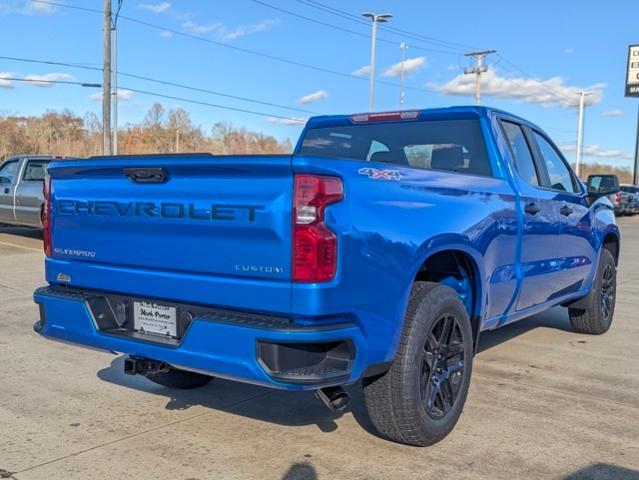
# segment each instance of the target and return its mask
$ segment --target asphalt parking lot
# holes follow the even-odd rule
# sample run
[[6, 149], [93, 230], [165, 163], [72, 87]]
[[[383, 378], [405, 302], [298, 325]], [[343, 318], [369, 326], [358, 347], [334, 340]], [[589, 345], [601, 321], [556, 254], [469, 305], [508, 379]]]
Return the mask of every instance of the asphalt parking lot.
[[287, 393], [217, 379], [197, 391], [174, 391], [122, 373], [122, 357], [43, 340], [31, 330], [38, 313], [31, 292], [43, 283], [43, 256], [37, 231], [0, 227], [0, 478], [27, 479], [283, 479], [561, 479], [625, 480], [639, 478], [639, 262], [639, 218], [621, 218], [623, 239], [616, 314], [611, 332], [599, 338], [571, 333], [565, 310], [559, 308], [482, 336], [480, 353], [476, 357], [471, 390], [463, 416], [453, 434], [436, 446], [422, 449], [392, 444], [373, 435], [355, 385], [353, 407], [337, 419], [309, 393]]

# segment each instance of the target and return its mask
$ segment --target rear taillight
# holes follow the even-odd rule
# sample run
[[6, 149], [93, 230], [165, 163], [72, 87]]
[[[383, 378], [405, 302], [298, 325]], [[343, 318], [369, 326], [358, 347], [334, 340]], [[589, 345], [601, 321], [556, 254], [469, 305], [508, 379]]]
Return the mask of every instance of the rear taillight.
[[42, 216], [43, 236], [44, 250], [47, 257], [51, 257], [51, 186], [51, 177], [47, 175], [43, 184], [44, 203], [43, 207]]
[[293, 208], [293, 281], [311, 283], [328, 281], [334, 278], [337, 266], [337, 237], [326, 225], [324, 216], [326, 206], [339, 201], [343, 198], [343, 188], [341, 179], [336, 177], [302, 174], [297, 174], [295, 178]]
[[616, 192], [615, 195], [615, 202], [617, 203], [621, 203], [621, 194], [620, 192]]

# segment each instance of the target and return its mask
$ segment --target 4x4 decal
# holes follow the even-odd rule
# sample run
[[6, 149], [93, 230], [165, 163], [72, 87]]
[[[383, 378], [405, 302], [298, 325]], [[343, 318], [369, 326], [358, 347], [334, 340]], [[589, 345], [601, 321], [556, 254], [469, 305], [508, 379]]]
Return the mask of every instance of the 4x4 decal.
[[391, 170], [387, 169], [381, 170], [374, 168], [366, 167], [358, 170], [359, 175], [367, 175], [370, 179], [379, 180], [394, 180], [398, 181], [401, 180], [402, 176], [400, 172], [396, 170]]

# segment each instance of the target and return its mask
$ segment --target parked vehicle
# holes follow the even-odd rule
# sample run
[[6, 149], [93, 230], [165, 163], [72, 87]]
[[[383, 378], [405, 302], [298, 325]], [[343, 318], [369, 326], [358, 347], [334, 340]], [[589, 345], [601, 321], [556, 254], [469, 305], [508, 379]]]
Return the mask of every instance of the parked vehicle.
[[43, 187], [47, 164], [54, 158], [60, 159], [63, 157], [39, 156], [18, 156], [7, 159], [0, 167], [0, 223], [41, 228], [41, 223], [44, 202]]
[[631, 185], [620, 185], [620, 195], [622, 195], [626, 198], [628, 203], [628, 207], [626, 213], [633, 215], [639, 213], [639, 186]]
[[35, 330], [46, 337], [128, 355], [124, 363], [125, 373], [143, 375], [153, 382], [172, 388], [194, 388], [218, 376], [287, 390], [315, 390], [329, 407], [342, 409], [349, 399], [342, 386], [363, 380], [364, 399], [374, 426], [388, 439], [412, 445], [430, 445], [444, 438], [455, 426], [465, 402], [480, 334], [559, 305], [567, 307], [574, 330], [595, 335], [608, 331], [613, 317], [620, 236], [609, 199], [619, 188], [605, 176], [590, 177], [588, 190], [577, 178], [554, 143], [538, 126], [506, 112], [480, 107], [457, 107], [431, 110], [311, 118], [293, 154], [260, 156], [162, 155], [97, 158], [50, 163], [44, 236], [48, 285], [34, 292], [41, 311]]

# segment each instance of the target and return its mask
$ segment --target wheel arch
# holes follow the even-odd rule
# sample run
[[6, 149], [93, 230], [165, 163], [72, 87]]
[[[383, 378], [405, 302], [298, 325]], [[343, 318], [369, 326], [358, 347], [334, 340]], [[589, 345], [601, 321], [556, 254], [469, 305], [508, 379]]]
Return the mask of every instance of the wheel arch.
[[422, 255], [417, 259], [410, 287], [417, 281], [432, 281], [444, 284], [452, 288], [460, 295], [460, 300], [465, 304], [470, 318], [473, 331], [473, 339], [476, 347], [484, 311], [485, 286], [482, 279], [486, 278], [484, 272], [483, 257], [467, 239], [459, 238], [454, 240], [448, 237], [432, 241], [422, 250]]
[[611, 252], [615, 260], [615, 264], [618, 266], [619, 262], [620, 248], [620, 237], [618, 231], [610, 230], [603, 234], [602, 243], [602, 248], [607, 249]]

